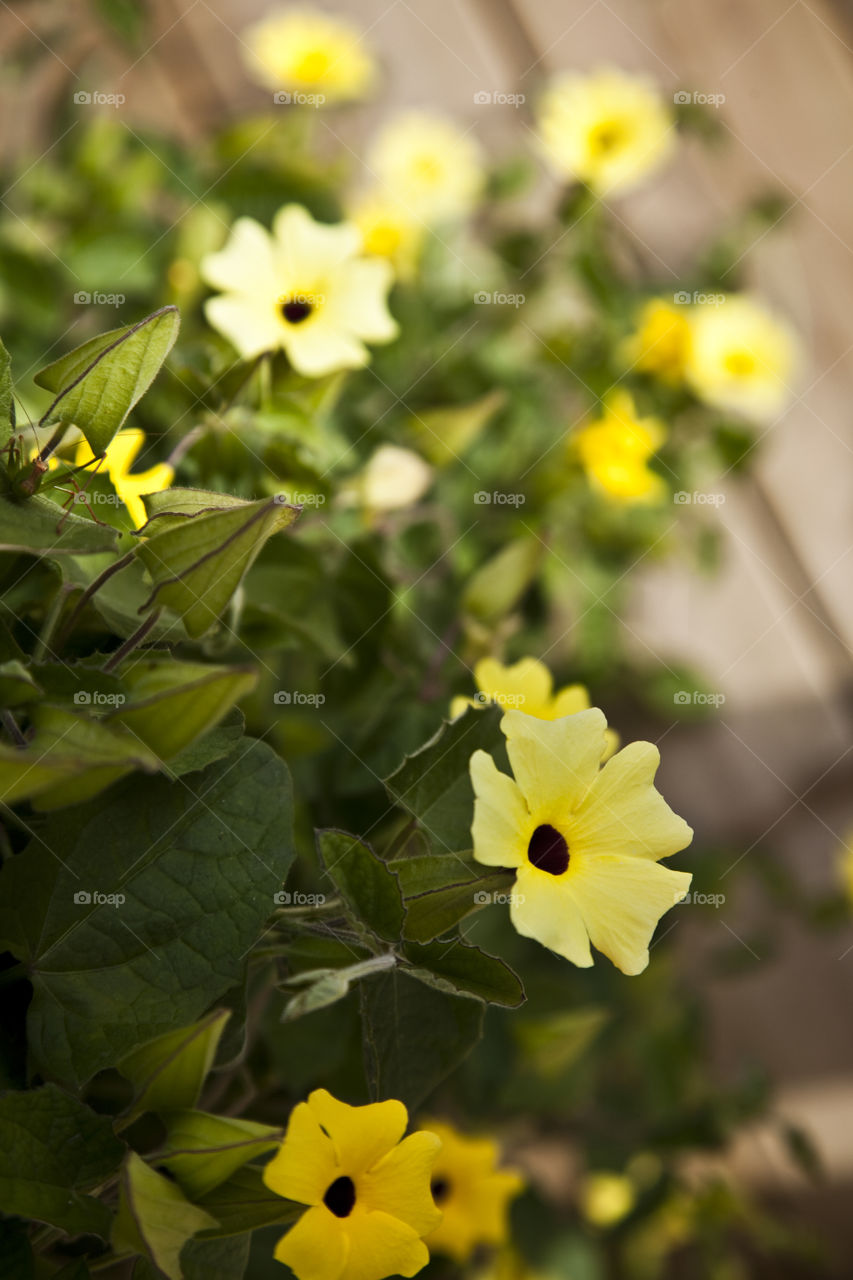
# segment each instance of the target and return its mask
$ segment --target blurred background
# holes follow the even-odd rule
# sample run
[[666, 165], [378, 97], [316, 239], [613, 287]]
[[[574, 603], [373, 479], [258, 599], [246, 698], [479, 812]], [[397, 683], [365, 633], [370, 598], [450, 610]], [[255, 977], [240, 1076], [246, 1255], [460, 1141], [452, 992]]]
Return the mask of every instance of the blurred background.
[[[674, 724], [653, 736], [666, 742], [662, 788], [675, 809], [689, 818], [705, 845], [738, 850], [703, 887], [722, 894], [736, 861], [754, 859], [771, 866], [762, 887], [696, 922], [690, 912], [673, 913], [680, 957], [708, 1001], [712, 1068], [722, 1082], [757, 1063], [777, 1086], [775, 1110], [808, 1133], [824, 1168], [818, 1184], [796, 1171], [769, 1129], [748, 1130], [721, 1159], [733, 1176], [838, 1242], [840, 1257], [853, 1258], [853, 928], [822, 930], [804, 918], [797, 899], [819, 900], [843, 885], [843, 848], [853, 826], [851, 641], [853, 637], [853, 424], [851, 414], [853, 259], [853, 5], [835, 0], [447, 0], [335, 0], [334, 9], [361, 27], [384, 67], [382, 100], [318, 116], [315, 144], [333, 155], [343, 151], [357, 176], [364, 141], [393, 106], [425, 106], [449, 114], [494, 157], [530, 144], [532, 108], [544, 80], [556, 71], [609, 64], [649, 74], [677, 102], [706, 103], [712, 138], [686, 137], [678, 164], [613, 205], [613, 216], [630, 230], [651, 273], [674, 286], [710, 233], [767, 190], [780, 197], [780, 214], [746, 234], [738, 261], [748, 254], [747, 280], [796, 325], [806, 352], [791, 405], [767, 431], [759, 457], [747, 478], [722, 480], [715, 518], [722, 536], [721, 570], [713, 580], [698, 577], [688, 556], [657, 567], [638, 566], [626, 625], [638, 654], [699, 668], [720, 704], [702, 724]], [[99, 111], [141, 140], [153, 131], [193, 146], [234, 118], [269, 110], [269, 94], [250, 81], [239, 53], [241, 29], [270, 8], [261, 0], [61, 0], [29, 0], [0, 13], [2, 149], [5, 234], [22, 235], [15, 187]], [[543, 173], [524, 198], [530, 219], [554, 197], [554, 182]], [[703, 961], [724, 942], [740, 954], [735, 973], [719, 974]], [[166, 187], [176, 182], [161, 154], [151, 154]], [[122, 99], [116, 104], [84, 100], [99, 94]], [[15, 315], [3, 314], [4, 332], [14, 329]]]

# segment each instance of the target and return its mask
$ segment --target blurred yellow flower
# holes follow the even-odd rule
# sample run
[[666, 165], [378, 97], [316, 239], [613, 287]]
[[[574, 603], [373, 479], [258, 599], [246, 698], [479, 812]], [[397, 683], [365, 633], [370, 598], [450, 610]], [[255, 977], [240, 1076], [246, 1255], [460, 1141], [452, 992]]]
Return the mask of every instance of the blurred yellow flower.
[[441, 1222], [425, 1239], [431, 1251], [447, 1254], [459, 1262], [467, 1262], [478, 1245], [499, 1245], [507, 1241], [509, 1203], [524, 1188], [524, 1178], [515, 1170], [497, 1168], [500, 1152], [498, 1145], [490, 1139], [477, 1139], [464, 1136], [448, 1124], [429, 1121], [426, 1127], [440, 1138], [441, 1146], [432, 1172], [432, 1195], [443, 1216]]
[[591, 483], [614, 501], [627, 503], [660, 501], [667, 489], [662, 477], [648, 467], [648, 461], [666, 439], [664, 424], [654, 417], [638, 417], [633, 398], [627, 391], [618, 390], [610, 393], [604, 400], [602, 417], [577, 431], [571, 438], [571, 444], [577, 453]]
[[428, 225], [463, 217], [471, 211], [481, 194], [485, 179], [480, 148], [472, 138], [447, 119], [427, 112], [413, 111], [403, 113], [391, 121], [380, 131], [368, 155], [367, 164], [378, 180], [409, 214]]
[[382, 444], [373, 454], [353, 485], [342, 492], [343, 501], [356, 500], [372, 512], [391, 511], [412, 505], [420, 499], [432, 483], [433, 469], [415, 452], [398, 446]]
[[[482, 706], [488, 703], [496, 703], [505, 708], [514, 708], [541, 719], [552, 720], [590, 708], [590, 701], [587, 689], [581, 684], [568, 685], [554, 694], [552, 675], [546, 665], [537, 659], [530, 657], [523, 658], [511, 665], [505, 666], [495, 659], [489, 657], [479, 660], [474, 667], [474, 678], [479, 694], [474, 698], [459, 696], [452, 700], [450, 710], [452, 718], [462, 714], [468, 706]], [[604, 759], [609, 758], [618, 747], [618, 734], [608, 728], [605, 735], [606, 743]]]
[[504, 714], [501, 725], [514, 778], [500, 772], [486, 751], [474, 751], [469, 766], [476, 801], [472, 829], [474, 859], [486, 865], [517, 869], [510, 909], [513, 925], [522, 936], [531, 937], [582, 968], [592, 965], [590, 942], [626, 974], [635, 975], [647, 968], [649, 940], [660, 917], [684, 897], [692, 875], [661, 866], [659, 861], [686, 847], [692, 838], [691, 828], [671, 810], [653, 784], [660, 758], [655, 745], [645, 742], [630, 743], [601, 767], [606, 721], [601, 711], [595, 708], [553, 721], [542, 720], [511, 709]]
[[580, 1208], [583, 1216], [596, 1227], [610, 1227], [623, 1219], [633, 1208], [636, 1201], [636, 1192], [632, 1181], [625, 1175], [607, 1172], [595, 1172], [588, 1175], [584, 1180], [580, 1195]]
[[639, 314], [636, 331], [624, 342], [622, 350], [625, 363], [633, 369], [651, 374], [670, 385], [683, 381], [690, 350], [691, 329], [688, 309], [661, 298], [652, 298], [646, 302]]
[[340, 1102], [322, 1088], [292, 1110], [284, 1142], [262, 1173], [265, 1185], [274, 1193], [310, 1207], [279, 1241], [274, 1252], [275, 1259], [290, 1267], [299, 1280], [382, 1280], [391, 1275], [413, 1276], [429, 1261], [429, 1254], [423, 1239], [441, 1220], [430, 1193], [432, 1167], [440, 1144], [435, 1134], [422, 1131], [403, 1138], [408, 1119], [405, 1105], [395, 1100], [355, 1107]]
[[742, 414], [759, 422], [771, 419], [781, 411], [791, 396], [789, 385], [797, 360], [797, 343], [791, 329], [750, 296], [731, 294], [716, 306], [706, 304], [692, 308], [690, 353], [687, 365], [687, 379], [697, 396], [713, 407]]
[[615, 68], [604, 68], [590, 74], [567, 73], [557, 78], [546, 92], [539, 106], [539, 133], [545, 153], [558, 176], [585, 183], [600, 195], [613, 194], [633, 186], [668, 159], [675, 143], [675, 123], [672, 109], [666, 104], [657, 86], [645, 76], [627, 73]]
[[296, 371], [311, 378], [341, 369], [361, 367], [370, 361], [365, 342], [384, 343], [396, 337], [398, 327], [387, 309], [387, 294], [393, 278], [389, 262], [360, 256], [362, 241], [360, 230], [348, 222], [333, 225], [316, 222], [302, 206], [288, 204], [274, 218], [272, 234], [250, 217], [237, 218], [224, 249], [203, 258], [200, 269], [207, 283], [224, 292], [206, 301], [205, 312], [210, 324], [228, 338], [245, 359], [282, 348]]
[[[136, 427], [120, 430], [108, 446], [100, 467], [108, 476], [118, 495], [126, 507], [135, 527], [140, 527], [146, 523], [147, 517], [141, 496], [166, 490], [174, 479], [174, 469], [167, 463], [158, 463], [143, 472], [133, 473], [131, 468], [145, 441], [144, 432]], [[94, 461], [96, 456], [87, 442], [81, 440], [76, 450], [75, 465], [82, 466]]]
[[363, 240], [363, 252], [368, 255], [390, 260], [399, 279], [411, 279], [415, 273], [423, 241], [424, 228], [422, 223], [411, 216], [400, 203], [372, 192], [362, 197], [353, 204], [349, 212], [349, 219], [360, 229]]
[[364, 48], [360, 31], [346, 19], [306, 7], [274, 11], [242, 33], [248, 69], [261, 84], [284, 93], [315, 95], [320, 103], [363, 98], [371, 88], [376, 72], [374, 61]]

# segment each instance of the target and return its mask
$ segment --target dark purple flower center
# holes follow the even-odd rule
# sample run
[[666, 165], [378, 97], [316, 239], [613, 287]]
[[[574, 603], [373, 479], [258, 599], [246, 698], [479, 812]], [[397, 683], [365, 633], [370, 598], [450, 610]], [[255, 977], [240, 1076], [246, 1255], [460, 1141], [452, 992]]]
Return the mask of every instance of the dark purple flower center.
[[561, 833], [549, 824], [542, 824], [535, 829], [530, 839], [528, 847], [528, 859], [533, 866], [554, 876], [562, 875], [568, 868], [570, 855], [567, 842]]
[[324, 1205], [337, 1217], [344, 1218], [350, 1214], [355, 1204], [356, 1196], [355, 1185], [350, 1177], [344, 1175], [339, 1177], [330, 1184], [323, 1198]]
[[301, 298], [286, 300], [280, 305], [281, 312], [285, 320], [292, 324], [299, 324], [308, 318], [311, 314], [313, 309], [312, 305], [307, 299]]
[[431, 1182], [431, 1193], [436, 1204], [439, 1205], [446, 1201], [450, 1193], [451, 1188], [450, 1183], [446, 1178], [438, 1177]]

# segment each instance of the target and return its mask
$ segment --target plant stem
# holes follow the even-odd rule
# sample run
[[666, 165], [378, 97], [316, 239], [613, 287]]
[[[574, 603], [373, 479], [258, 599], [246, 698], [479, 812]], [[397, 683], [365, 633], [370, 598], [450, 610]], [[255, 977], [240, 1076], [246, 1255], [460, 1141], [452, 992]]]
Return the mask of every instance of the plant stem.
[[148, 617], [137, 630], [121, 646], [104, 666], [104, 672], [110, 673], [131, 653], [139, 646], [159, 619], [161, 611], [157, 610]]
[[56, 640], [57, 649], [63, 647], [79, 617], [87, 604], [97, 592], [111, 577], [129, 564], [136, 553], [132, 550], [109, 566], [88, 585], [79, 598]]
[[58, 589], [40, 632], [33, 650], [32, 659], [35, 662], [43, 661], [49, 650], [54, 658], [56, 655], [51, 648], [50, 639], [64, 607], [69, 593], [72, 588], [65, 584]]
[[5, 708], [2, 712], [2, 722], [7, 732], [14, 742], [17, 747], [22, 748], [27, 746], [26, 740], [11, 711]]

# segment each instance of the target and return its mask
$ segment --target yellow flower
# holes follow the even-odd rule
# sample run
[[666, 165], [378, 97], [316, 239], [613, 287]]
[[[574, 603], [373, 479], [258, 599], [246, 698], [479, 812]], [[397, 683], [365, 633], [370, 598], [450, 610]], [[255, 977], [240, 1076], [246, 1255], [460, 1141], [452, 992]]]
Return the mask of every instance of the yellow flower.
[[413, 111], [402, 114], [385, 126], [376, 139], [368, 156], [368, 167], [410, 215], [430, 224], [463, 217], [471, 211], [483, 190], [484, 176], [480, 149], [474, 140], [446, 119], [429, 113]]
[[496, 1168], [501, 1154], [496, 1143], [490, 1140], [465, 1137], [448, 1124], [429, 1122], [429, 1129], [439, 1137], [442, 1145], [432, 1172], [432, 1193], [436, 1204], [443, 1214], [441, 1222], [428, 1236], [426, 1242], [430, 1249], [450, 1256], [459, 1262], [467, 1261], [478, 1245], [499, 1245], [507, 1242], [509, 1203], [524, 1187], [524, 1178], [514, 1170]]
[[310, 377], [321, 376], [340, 369], [362, 367], [370, 358], [365, 342], [387, 342], [397, 335], [397, 327], [388, 310], [386, 299], [393, 275], [388, 261], [360, 257], [361, 233], [352, 223], [320, 224], [301, 206], [287, 205], [275, 216], [272, 235], [250, 217], [236, 220], [225, 248], [204, 258], [200, 267], [205, 280], [223, 293], [206, 301], [205, 310], [209, 323], [229, 339], [245, 359], [281, 347], [297, 372]]
[[626, 73], [616, 68], [604, 68], [590, 74], [566, 73], [553, 82], [540, 104], [539, 131], [544, 151], [556, 173], [562, 178], [581, 181], [603, 196], [630, 188], [666, 160], [675, 145], [674, 116], [655, 84], [645, 77]]
[[350, 211], [350, 219], [361, 231], [363, 239], [363, 252], [372, 257], [387, 258], [392, 264], [398, 279], [411, 279], [416, 270], [423, 241], [423, 224], [412, 217], [404, 207], [397, 201], [373, 193], [364, 196], [354, 203]]
[[[478, 707], [490, 702], [504, 707], [522, 710], [528, 715], [549, 721], [590, 708], [590, 701], [587, 689], [581, 684], [568, 685], [554, 694], [552, 675], [543, 662], [528, 656], [509, 666], [505, 666], [493, 658], [483, 658], [476, 663], [473, 672], [479, 695], [475, 698], [457, 697], [452, 700], [450, 711], [453, 718], [463, 713], [468, 706]], [[608, 728], [605, 734], [606, 745], [603, 759], [608, 759], [618, 747], [618, 734]]]
[[649, 373], [670, 384], [677, 384], [683, 380], [690, 349], [691, 329], [687, 307], [675, 305], [662, 298], [651, 298], [639, 313], [637, 330], [623, 343], [623, 354], [626, 364], [642, 372]]
[[393, 445], [382, 445], [375, 451], [358, 479], [355, 494], [369, 510], [376, 512], [395, 510], [412, 505], [420, 499], [432, 483], [433, 470], [416, 452]]
[[380, 1280], [391, 1275], [414, 1276], [430, 1258], [423, 1239], [441, 1220], [430, 1193], [431, 1171], [440, 1143], [434, 1134], [422, 1131], [403, 1138], [407, 1123], [406, 1107], [396, 1100], [355, 1107], [343, 1103], [321, 1088], [293, 1109], [282, 1145], [263, 1171], [264, 1184], [275, 1193], [310, 1207], [276, 1246], [274, 1258], [290, 1267], [299, 1280]]
[[758, 421], [768, 421], [782, 410], [791, 394], [788, 385], [796, 363], [797, 350], [796, 341], [789, 327], [771, 314], [759, 303], [747, 295], [728, 295], [720, 306], [702, 305], [692, 310], [690, 355], [687, 365], [687, 379], [697, 396], [714, 407], [743, 414]]
[[613, 391], [604, 400], [602, 417], [577, 431], [571, 439], [590, 482], [610, 498], [622, 502], [655, 502], [662, 498], [666, 488], [662, 478], [648, 467], [647, 462], [665, 440], [666, 432], [662, 423], [654, 417], [639, 418], [632, 396], [624, 391]]
[[487, 865], [517, 868], [510, 911], [517, 932], [534, 939], [583, 968], [592, 964], [590, 942], [626, 974], [638, 974], [647, 967], [649, 941], [660, 916], [684, 897], [692, 876], [661, 866], [659, 860], [685, 848], [693, 831], [669, 807], [653, 785], [660, 758], [655, 745], [641, 741], [625, 747], [601, 767], [606, 721], [601, 711], [595, 708], [549, 722], [510, 709], [501, 721], [514, 778], [499, 772], [489, 754], [479, 750], [471, 756], [470, 771], [476, 799], [472, 832], [475, 859]]
[[605, 1172], [596, 1172], [588, 1175], [585, 1179], [581, 1190], [580, 1205], [583, 1215], [589, 1222], [598, 1227], [608, 1227], [616, 1224], [630, 1213], [636, 1201], [636, 1191], [631, 1179], [621, 1174]]
[[358, 29], [345, 19], [314, 10], [298, 8], [271, 13], [243, 33], [249, 69], [259, 82], [275, 90], [318, 95], [320, 103], [365, 97], [375, 78], [375, 63], [362, 46], [362, 37]]
[[[106, 472], [116, 492], [126, 507], [134, 525], [139, 528], [148, 520], [141, 496], [166, 490], [174, 479], [174, 469], [167, 463], [158, 463], [141, 473], [131, 473], [131, 468], [144, 443], [145, 437], [144, 432], [136, 427], [120, 430], [108, 446], [99, 470]], [[74, 464], [82, 466], [94, 461], [95, 455], [86, 441], [81, 441], [77, 448]]]

